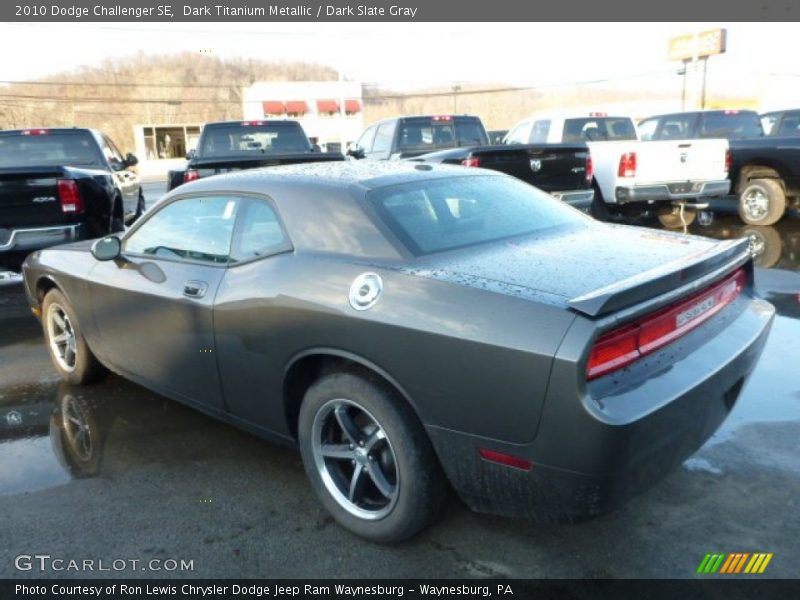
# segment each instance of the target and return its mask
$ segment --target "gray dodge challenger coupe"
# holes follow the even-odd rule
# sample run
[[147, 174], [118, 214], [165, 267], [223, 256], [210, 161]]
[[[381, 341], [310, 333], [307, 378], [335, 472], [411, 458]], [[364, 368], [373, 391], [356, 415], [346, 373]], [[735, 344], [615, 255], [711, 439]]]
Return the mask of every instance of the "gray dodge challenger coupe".
[[514, 178], [493, 171], [421, 164], [351, 162], [278, 167], [206, 178], [173, 190], [123, 235], [47, 249], [30, 255], [24, 266], [25, 286], [34, 312], [40, 318], [55, 368], [69, 383], [86, 384], [110, 370], [155, 391], [266, 438], [298, 445], [312, 488], [341, 525], [370, 540], [388, 543], [406, 538], [433, 521], [450, 486], [473, 510], [543, 520], [574, 521], [605, 512], [666, 474], [703, 444], [731, 411], [764, 346], [775, 310], [753, 294], [753, 267], [745, 241], [721, 242], [653, 230], [599, 223]]

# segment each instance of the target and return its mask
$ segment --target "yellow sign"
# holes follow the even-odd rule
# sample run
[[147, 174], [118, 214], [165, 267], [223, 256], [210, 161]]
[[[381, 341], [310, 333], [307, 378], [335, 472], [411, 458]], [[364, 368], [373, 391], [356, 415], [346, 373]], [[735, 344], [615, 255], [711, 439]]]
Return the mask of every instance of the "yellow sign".
[[726, 49], [726, 29], [714, 29], [694, 34], [690, 34], [674, 37], [669, 40], [668, 51], [668, 56], [670, 60], [679, 60], [683, 61], [698, 58], [702, 58], [717, 54], [725, 53]]

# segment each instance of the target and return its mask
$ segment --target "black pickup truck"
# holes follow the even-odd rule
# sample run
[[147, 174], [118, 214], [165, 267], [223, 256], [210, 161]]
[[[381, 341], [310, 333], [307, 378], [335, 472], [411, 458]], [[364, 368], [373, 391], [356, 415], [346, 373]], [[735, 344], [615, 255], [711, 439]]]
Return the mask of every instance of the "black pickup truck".
[[478, 117], [467, 115], [430, 115], [424, 116], [390, 118], [375, 123], [366, 129], [355, 144], [348, 149], [347, 155], [355, 159], [382, 160], [391, 160], [411, 158], [436, 151], [460, 147], [488, 146], [490, 142], [483, 125]]
[[[737, 199], [739, 216], [748, 225], [771, 225], [781, 219], [788, 208], [800, 208], [800, 135], [785, 135], [776, 130], [779, 135], [764, 136], [761, 117], [753, 110], [712, 110], [669, 114], [651, 117], [639, 123], [639, 132], [642, 140], [678, 140], [700, 138], [723, 138], [729, 140], [730, 157], [729, 178], [732, 183], [732, 191]], [[712, 208], [724, 208], [724, 199], [722, 206], [712, 203]]]
[[591, 207], [594, 194], [592, 187], [593, 170], [589, 149], [584, 143], [576, 144], [555, 144], [503, 145], [455, 148], [422, 155], [410, 160], [461, 165], [469, 167], [480, 167], [503, 172], [518, 178], [545, 191], [578, 209], [588, 212]]
[[479, 117], [468, 115], [429, 115], [412, 117], [399, 117], [382, 120], [367, 128], [356, 143], [347, 152], [353, 159], [388, 160], [401, 159], [487, 168], [507, 173], [531, 184], [582, 210], [589, 210], [594, 194], [591, 188], [592, 166], [588, 146], [582, 144], [492, 145]]
[[26, 255], [31, 251], [61, 243], [98, 237], [123, 230], [126, 221], [133, 221], [144, 212], [145, 204], [139, 176], [131, 169], [138, 161], [132, 154], [122, 155], [107, 136], [96, 130], [73, 128], [39, 128], [33, 129], [0, 131], [0, 267], [17, 269]]
[[312, 162], [341, 161], [345, 158], [341, 153], [323, 152], [310, 142], [299, 122], [290, 120], [259, 120], [255, 121], [233, 121], [209, 123], [204, 126], [196, 149], [189, 152], [186, 157], [188, 162], [185, 169], [168, 171], [168, 190], [199, 178], [232, 171], [271, 166]]

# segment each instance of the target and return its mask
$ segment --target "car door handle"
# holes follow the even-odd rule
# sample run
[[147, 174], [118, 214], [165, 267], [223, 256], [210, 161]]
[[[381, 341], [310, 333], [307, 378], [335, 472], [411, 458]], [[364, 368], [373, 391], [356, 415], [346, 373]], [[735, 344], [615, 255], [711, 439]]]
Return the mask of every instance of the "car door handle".
[[207, 283], [200, 281], [189, 281], [185, 283], [183, 291], [183, 295], [190, 298], [197, 299], [204, 297], [207, 290]]

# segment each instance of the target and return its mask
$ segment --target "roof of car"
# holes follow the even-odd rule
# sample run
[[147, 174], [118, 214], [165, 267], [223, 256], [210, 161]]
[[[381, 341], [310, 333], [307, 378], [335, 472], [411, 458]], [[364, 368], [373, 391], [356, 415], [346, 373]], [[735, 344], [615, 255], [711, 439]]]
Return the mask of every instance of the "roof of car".
[[204, 178], [177, 188], [182, 192], [191, 189], [199, 191], [233, 189], [254, 190], [268, 183], [294, 183], [309, 187], [330, 186], [340, 187], [354, 185], [367, 189], [371, 189], [418, 180], [427, 180], [443, 178], [492, 174], [502, 176], [500, 173], [457, 166], [423, 164], [411, 161], [333, 161], [271, 167], [238, 171], [209, 178]]
[[204, 128], [219, 126], [241, 125], [245, 123], [253, 124], [254, 123], [277, 123], [281, 122], [296, 123], [300, 122], [296, 119], [274, 118], [262, 118], [258, 119], [244, 119], [225, 121], [220, 121], [208, 122], [203, 125]]

